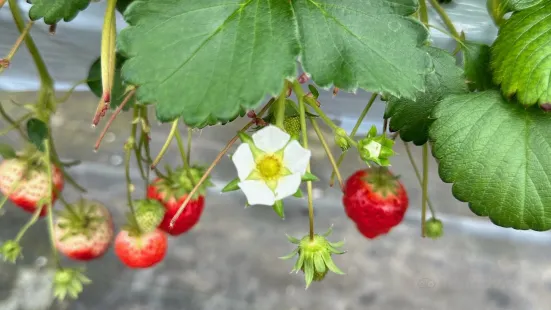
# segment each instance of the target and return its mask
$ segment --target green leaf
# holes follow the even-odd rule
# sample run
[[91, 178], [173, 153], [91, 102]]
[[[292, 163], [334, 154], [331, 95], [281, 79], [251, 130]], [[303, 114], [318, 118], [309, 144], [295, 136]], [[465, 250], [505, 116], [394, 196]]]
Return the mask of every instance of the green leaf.
[[491, 49], [492, 55], [491, 65], [494, 72], [494, 82], [501, 85], [502, 93], [509, 98], [515, 95], [518, 101], [525, 106], [530, 106], [537, 103], [541, 105], [551, 103], [551, 43], [551, 1], [546, 1], [538, 5], [526, 10], [515, 13], [500, 28], [498, 36]]
[[15, 151], [13, 147], [11, 145], [4, 143], [0, 143], [0, 156], [1, 156], [5, 159], [15, 158], [17, 156]]
[[433, 141], [433, 154], [439, 162], [439, 174], [444, 182], [453, 183], [452, 191], [455, 197], [461, 201], [468, 202], [472, 211], [479, 216], [488, 216], [496, 225], [518, 229], [543, 231], [551, 229], [551, 139], [551, 116], [537, 108], [526, 109], [517, 103], [506, 101], [496, 89], [487, 91], [446, 97], [433, 111], [433, 117], [437, 119], [430, 128], [430, 136]]
[[418, 10], [418, 0], [379, 0], [375, 1], [355, 0], [302, 0], [291, 2], [294, 8], [298, 25], [298, 31], [302, 48], [301, 59], [304, 70], [311, 75], [313, 81], [322, 88], [327, 88], [333, 85], [343, 90], [350, 91], [360, 87], [373, 92], [387, 92], [398, 97], [414, 99], [418, 92], [425, 89], [425, 75], [431, 71], [432, 64], [429, 55], [420, 47], [428, 41], [428, 30], [418, 21], [410, 16]]
[[27, 131], [29, 139], [36, 147], [39, 151], [44, 151], [44, 141], [48, 136], [48, 128], [46, 124], [40, 120], [35, 118], [32, 118], [27, 121]]
[[504, 15], [510, 12], [521, 11], [529, 8], [533, 6], [537, 5], [544, 0], [487, 0], [487, 9], [495, 23], [500, 26], [504, 21]]
[[296, 26], [293, 20], [293, 11], [288, 1], [276, 0], [214, 0], [204, 1], [151, 0], [134, 2], [125, 12], [125, 19], [131, 25], [120, 32], [118, 44], [120, 50], [129, 57], [122, 69], [122, 76], [128, 82], [139, 87], [137, 93], [138, 102], [155, 102], [157, 118], [165, 123], [181, 116], [187, 125], [193, 127], [202, 127], [230, 121], [261, 104], [267, 94], [275, 96], [283, 89], [285, 78], [297, 75], [296, 59], [301, 49], [296, 37]]
[[308, 87], [310, 91], [316, 100], [319, 96], [319, 92], [314, 85], [310, 84], [309, 83]]
[[471, 41], [464, 41], [462, 47], [464, 62], [464, 68], [469, 90], [473, 91], [478, 90], [480, 91], [490, 89], [494, 87], [490, 65], [490, 48], [488, 45]]
[[[122, 66], [125, 61], [125, 59], [122, 55], [118, 54], [116, 56], [116, 64], [113, 87], [112, 89], [111, 96], [110, 108], [115, 109], [121, 104], [125, 97], [126, 93], [126, 85], [124, 85], [121, 76], [120, 70]], [[103, 92], [102, 87], [101, 64], [101, 57], [99, 57], [92, 65], [89, 70], [87, 84], [92, 92], [99, 98], [101, 97]], [[126, 111], [130, 108], [135, 104], [135, 96], [124, 106], [123, 110]]]
[[122, 14], [124, 13], [126, 9], [134, 0], [117, 0], [116, 6], [116, 10]]
[[33, 0], [32, 5], [29, 11], [29, 16], [31, 20], [38, 20], [43, 18], [45, 23], [49, 25], [56, 24], [62, 19], [66, 22], [73, 20], [77, 16], [79, 12], [87, 8], [90, 2], [89, 0]]
[[[385, 118], [390, 118], [389, 127], [391, 131], [399, 131], [401, 139], [408, 142], [413, 141], [414, 144], [421, 145], [427, 142], [428, 138], [428, 130], [431, 123], [430, 113], [436, 104], [447, 94], [467, 92], [467, 88], [463, 74], [463, 70], [457, 66], [455, 58], [448, 52], [438, 48], [432, 47], [426, 47], [425, 49], [431, 56], [435, 65], [435, 72], [426, 77], [426, 84], [428, 88], [426, 92], [421, 92], [417, 95], [418, 99], [415, 101], [409, 99], [393, 97], [389, 97], [385, 114]], [[373, 136], [377, 134], [377, 128], [373, 126], [370, 132]]]

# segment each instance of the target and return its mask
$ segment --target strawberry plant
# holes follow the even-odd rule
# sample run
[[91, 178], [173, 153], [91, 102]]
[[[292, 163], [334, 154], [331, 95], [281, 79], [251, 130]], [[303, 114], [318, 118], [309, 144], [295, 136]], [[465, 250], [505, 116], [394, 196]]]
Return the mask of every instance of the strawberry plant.
[[[5, 143], [0, 144], [0, 175], [1, 209], [7, 201], [30, 213], [28, 223], [11, 239], [0, 244], [0, 254], [5, 261], [16, 263], [25, 250], [19, 243], [24, 233], [38, 221], [46, 221], [56, 264], [53, 294], [60, 299], [77, 297], [89, 282], [83, 267], [68, 268], [61, 263], [58, 253], [82, 262], [99, 258], [112, 246], [121, 263], [130, 268], [150, 268], [160, 263], [169, 251], [168, 238], [191, 232], [207, 206], [211, 172], [239, 140], [229, 159], [236, 167], [236, 175], [221, 192], [242, 192], [250, 206], [262, 205], [270, 207], [283, 219], [287, 202], [307, 195], [309, 215], [308, 233], [299, 238], [287, 237], [297, 247], [283, 259], [297, 258], [293, 271], [303, 272], [307, 288], [314, 281], [322, 281], [329, 272], [343, 274], [332, 258], [343, 253], [344, 242], [329, 242], [330, 232], [319, 234], [314, 227], [313, 183], [320, 180], [310, 168], [312, 156], [308, 132], [313, 131], [324, 149], [328, 165], [332, 165], [331, 186], [337, 179], [346, 214], [366, 239], [382, 238], [401, 222], [410, 202], [405, 188], [390, 169], [397, 141], [404, 143], [422, 191], [420, 236], [439, 240], [445, 228], [427, 194], [429, 152], [438, 160], [440, 179], [453, 185], [453, 196], [467, 203], [472, 212], [503, 228], [542, 231], [551, 230], [551, 145], [551, 61], [550, 0], [487, 0], [488, 15], [500, 29], [492, 45], [470, 40], [468, 34], [457, 30], [445, 11], [448, 0], [209, 0], [107, 0], [98, 59], [92, 63], [85, 83], [98, 98], [98, 107], [81, 107], [96, 127], [109, 115], [94, 147], [98, 150], [105, 134], [120, 113], [132, 113], [129, 136], [124, 145], [127, 217], [125, 223], [113, 223], [109, 209], [122, 207], [85, 199], [68, 203], [62, 194], [66, 185], [86, 193], [65, 169], [79, 163], [60, 160], [50, 128], [51, 118], [71, 93], [63, 98], [55, 97], [55, 84], [29, 31], [36, 23], [46, 23], [55, 34], [57, 24], [71, 22], [78, 14], [97, 3], [86, 0], [32, 0], [28, 16], [24, 16], [16, 0], [0, 0], [0, 8], [8, 5], [21, 36], [0, 61], [0, 72], [18, 69], [9, 63], [23, 45], [29, 50], [42, 83], [35, 102], [21, 106], [27, 113], [15, 120], [0, 106], [0, 115], [4, 118], [2, 134], [16, 130], [25, 145], [20, 151]], [[218, 154], [211, 164], [190, 161], [194, 129], [224, 125], [244, 117], [249, 121]], [[362, 89], [372, 94], [350, 133], [338, 126], [324, 111], [329, 102], [320, 99], [320, 89], [331, 91], [337, 102], [339, 93]], [[150, 152], [150, 112], [154, 111], [156, 120], [171, 128], [159, 154]], [[366, 135], [358, 136], [358, 129], [379, 97], [385, 106], [382, 128], [372, 127]], [[161, 171], [158, 167], [174, 139], [182, 158], [181, 166]], [[446, 33], [457, 43], [453, 52], [431, 44], [429, 28]], [[364, 163], [345, 183], [339, 169], [346, 156], [356, 156]], [[423, 161], [420, 170], [410, 154], [410, 143], [423, 149]], [[427, 15], [429, 4], [448, 29], [439, 29]], [[118, 34], [116, 30], [115, 11], [121, 12], [129, 25]], [[136, 197], [134, 190], [139, 183], [147, 189], [145, 197]], [[340, 154], [336, 159], [327, 141], [339, 146]], [[334, 136], [328, 138], [322, 132], [321, 125], [330, 128]], [[138, 170], [142, 180], [131, 179], [131, 168]], [[299, 186], [306, 183], [306, 194]]]

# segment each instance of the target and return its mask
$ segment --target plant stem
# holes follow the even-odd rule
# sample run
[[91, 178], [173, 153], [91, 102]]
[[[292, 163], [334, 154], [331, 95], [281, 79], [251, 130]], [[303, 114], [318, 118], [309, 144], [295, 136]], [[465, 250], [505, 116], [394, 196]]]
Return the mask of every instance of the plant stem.
[[[365, 117], [374, 103], [378, 95], [377, 93], [373, 93], [364, 109], [363, 110], [358, 118], [356, 123], [351, 132], [349, 136], [353, 138], [355, 136]], [[338, 169], [346, 156], [347, 152], [343, 152], [339, 157], [336, 164]], [[331, 175], [329, 185], [332, 187], [334, 184], [335, 177], [336, 175], [336, 170], [334, 169]]]
[[184, 165], [184, 169], [187, 171], [189, 168], [189, 163], [188, 159], [186, 155], [186, 150], [185, 150], [181, 136], [178, 130], [176, 130], [175, 135], [175, 136], [180, 153], [183, 165]]
[[338, 181], [342, 191], [343, 188], [344, 190], [344, 186], [342, 178], [339, 170], [336, 164], [335, 160], [327, 143], [316, 121], [311, 117], [309, 117], [309, 119], [319, 139], [319, 140], [323, 147], [329, 160], [331, 165], [336, 173], [336, 176]]
[[[306, 98], [302, 98], [304, 99], [302, 100], [307, 102], [310, 107], [312, 107], [314, 110], [318, 115], [333, 131], [337, 129], [338, 127], [321, 109], [321, 108], [317, 106], [315, 99], [312, 98], [313, 102], [313, 103], [309, 100]], [[297, 92], [297, 98], [299, 95]], [[302, 88], [300, 91], [302, 92]], [[299, 96], [303, 97], [305, 96]]]
[[[137, 221], [133, 203], [132, 198], [132, 193], [134, 186], [131, 179], [130, 172], [130, 163], [132, 151], [133, 146], [135, 142], [131, 136], [125, 144], [125, 156], [124, 160], [125, 178], [127, 186], [127, 201], [130, 211], [131, 216], [135, 224]], [[140, 233], [141, 231], [139, 225], [135, 225]]]
[[[421, 187], [423, 186], [423, 181], [420, 174], [419, 170], [416, 164], [411, 151], [408, 143], [404, 142], [403, 142], [411, 165], [413, 168], [417, 178], [418, 182]], [[429, 207], [431, 214], [432, 218], [436, 218], [435, 212], [434, 208], [430, 199], [430, 197], [427, 193], [427, 203]]]
[[44, 152], [45, 160], [47, 168], [46, 167], [49, 182], [48, 183], [49, 187], [48, 191], [47, 208], [48, 228], [51, 246], [55, 261], [59, 268], [60, 264], [58, 253], [55, 245], [54, 235], [53, 210], [53, 205], [52, 201], [53, 199], [52, 195], [54, 186], [53, 185], [52, 168], [52, 164], [50, 160], [50, 146], [51, 144], [48, 138], [43, 141], [44, 145]]
[[[304, 101], [304, 95], [299, 94], [302, 92], [301, 85], [296, 80], [293, 85], [295, 89], [300, 89], [300, 92], [295, 92], [297, 96], [299, 107], [300, 122], [301, 126], [302, 136], [302, 143], [304, 148], [308, 150], [308, 137], [306, 123], [306, 109]], [[313, 241], [314, 239], [314, 218], [313, 199], [313, 195], [312, 182], [308, 180], [307, 185], [308, 204], [309, 226], [309, 232], [310, 240]], [[307, 173], [310, 173], [310, 163], [308, 163], [306, 170]], [[320, 116], [322, 115], [318, 113]]]
[[422, 197], [422, 232], [422, 237], [425, 237], [426, 212], [428, 193], [428, 143], [423, 144], [423, 174]]
[[74, 178], [65, 170], [62, 163], [60, 159], [56, 148], [55, 145], [53, 137], [50, 132], [48, 139], [49, 139], [50, 148], [50, 152], [52, 156], [52, 161], [56, 164], [63, 175], [66, 181], [73, 186], [73, 187], [82, 192], [87, 192], [85, 188], [78, 184]]
[[439, 27], [430, 24], [426, 25], [430, 28], [432, 28], [446, 35], [455, 40], [458, 45], [458, 47], [462, 46], [465, 47], [465, 45], [462, 40], [461, 37], [456, 37], [447, 31]]
[[428, 24], [428, 12], [426, 2], [426, 0], [419, 0], [419, 18], [422, 23], [426, 25]]
[[12, 119], [5, 110], [2, 104], [0, 102], [0, 114], [9, 125], [10, 123], [10, 126], [17, 130], [23, 139], [23, 140], [28, 141], [28, 138], [25, 132], [21, 129], [20, 125], [18, 125], [18, 122]]
[[192, 146], [192, 137], [193, 133], [192, 128], [188, 128], [187, 143], [187, 165], [190, 166]]
[[34, 23], [34, 21], [30, 21], [27, 25], [23, 30], [18, 38], [10, 51], [7, 56], [3, 59], [2, 60], [7, 62], [7, 66], [5, 67], [0, 65], [0, 72], [1, 74], [8, 65], [9, 67], [9, 64], [21, 45], [25, 38], [28, 34], [30, 30]]
[[[227, 152], [231, 147], [239, 138], [239, 134], [236, 134], [226, 145], [219, 153], [211, 164], [206, 170], [201, 178], [187, 196], [186, 200], [182, 203], [177, 212], [172, 218], [170, 222], [169, 227], [173, 227], [175, 223], [182, 213], [187, 205], [203, 183], [205, 182], [212, 171], [217, 164]], [[260, 117], [270, 108], [274, 101], [272, 98], [261, 110], [257, 115]], [[253, 119], [238, 132], [244, 132], [250, 127], [255, 124], [255, 120]]]
[[124, 107], [130, 100], [135, 93], [136, 92], [136, 88], [135, 88], [128, 92], [128, 93], [124, 99], [111, 116], [108, 121], [106, 125], [100, 134], [95, 144], [94, 149], [96, 151], [98, 150], [102, 141], [108, 130], [116, 118], [120, 113], [123, 109]]
[[[145, 181], [146, 177], [144, 169], [141, 158], [141, 142], [142, 140], [140, 139], [138, 144], [134, 143], [133, 148], [141, 178]], [[131, 136], [134, 140], [134, 142], [136, 141], [137, 137], [137, 130], [138, 124], [140, 120], [140, 109], [136, 106], [134, 106], [133, 111], [133, 119], [131, 129]]]
[[63, 97], [56, 99], [57, 103], [63, 103], [67, 101], [70, 97], [76, 88], [77, 87], [82, 84], [89, 82], [89, 80], [88, 79], [84, 79], [80, 81], [79, 81], [72, 86], [63, 96]]
[[[144, 132], [142, 129], [141, 138], [143, 141], [144, 148], [145, 152], [146, 160], [147, 165], [150, 166], [153, 161], [151, 157], [150, 146], [150, 144], [148, 132]], [[150, 128], [149, 124], [147, 107], [145, 106], [141, 106], [140, 108], [141, 112], [141, 116], [144, 123], [147, 128]], [[165, 177], [158, 169], [156, 166], [153, 170], [155, 173], [157, 177]], [[150, 169], [146, 169], [146, 173], [149, 177], [149, 173]]]
[[[53, 85], [53, 81], [41, 56], [30, 34], [25, 37], [25, 42], [28, 49], [31, 55], [39, 73], [41, 83], [43, 88], [52, 89]], [[20, 33], [24, 32], [25, 24], [20, 9], [17, 4], [17, 0], [8, 0], [9, 6], [13, 16], [14, 21]]]
[[0, 136], [2, 136], [10, 132], [11, 130], [16, 129], [20, 127], [22, 122], [23, 122], [32, 116], [32, 113], [28, 113], [13, 122], [10, 126], [4, 129], [0, 132]]
[[20, 230], [16, 236], [15, 241], [18, 243], [24, 235], [29, 228], [36, 223], [36, 222], [40, 216], [40, 212], [41, 213], [44, 206], [44, 203], [40, 203], [38, 208], [36, 209], [31, 218]]
[[286, 101], [288, 88], [288, 84], [286, 80], [284, 80], [284, 86], [282, 91], [277, 99], [275, 104], [276, 106], [276, 126], [285, 131], [284, 124], [286, 105]]
[[437, 12], [440, 17], [448, 29], [452, 34], [455, 37], [459, 38], [460, 36], [453, 23], [445, 11], [440, 5], [437, 0], [429, 0], [432, 6]]
[[157, 166], [157, 165], [167, 151], [173, 138], [177, 131], [178, 127], [178, 123], [179, 119], [177, 119], [173, 121], [171, 129], [167, 138], [164, 144], [159, 153], [151, 165], [152, 169]]

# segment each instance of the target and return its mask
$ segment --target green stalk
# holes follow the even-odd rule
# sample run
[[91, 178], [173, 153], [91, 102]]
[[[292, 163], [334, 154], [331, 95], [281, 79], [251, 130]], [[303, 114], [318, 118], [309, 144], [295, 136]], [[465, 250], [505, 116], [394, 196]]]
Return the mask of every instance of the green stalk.
[[[293, 84], [293, 88], [297, 97], [299, 106], [300, 121], [302, 134], [302, 143], [304, 148], [308, 150], [308, 138], [306, 122], [306, 109], [304, 101], [304, 93], [302, 90], [300, 83], [296, 80]], [[312, 181], [307, 181], [308, 208], [309, 222], [309, 232], [310, 240], [313, 241], [314, 239], [314, 218], [313, 195]], [[310, 173], [310, 163], [308, 163], [306, 170], [307, 173]]]
[[276, 126], [283, 130], [285, 130], [284, 125], [285, 114], [286, 102], [286, 98], [288, 87], [288, 85], [286, 81], [284, 81], [284, 87], [282, 91], [276, 101]]
[[187, 165], [190, 166], [190, 160], [191, 162], [190, 156], [191, 158], [192, 144], [192, 137], [193, 133], [192, 128], [188, 128], [187, 143]]
[[11, 125], [1, 131], [0, 132], [0, 136], [2, 136], [8, 133], [12, 130], [19, 128], [23, 122], [32, 116], [32, 113], [28, 113], [13, 122], [10, 122], [11, 118], [7, 122]]
[[453, 23], [445, 11], [442, 7], [438, 2], [437, 0], [429, 0], [432, 6], [436, 11], [448, 29], [452, 34], [455, 37], [459, 38], [460, 36]]
[[[140, 110], [136, 105], [133, 109], [133, 120], [131, 128], [131, 136], [136, 142], [137, 136], [137, 129], [140, 117]], [[143, 180], [147, 179], [146, 178], [145, 172], [141, 159], [141, 149], [140, 147], [141, 143], [137, 145], [135, 143], [133, 147], [133, 148], [140, 174]]]
[[428, 194], [428, 170], [429, 166], [428, 159], [428, 143], [423, 144], [423, 174], [422, 197], [422, 237], [425, 237], [426, 213], [427, 202]]
[[[349, 136], [353, 138], [355, 136], [365, 117], [368, 113], [375, 101], [378, 95], [377, 93], [373, 93], [369, 100], [367, 104], [364, 108], [357, 120], [357, 121], [351, 132]], [[339, 157], [336, 164], [338, 169], [346, 156], [347, 152], [343, 152]], [[331, 175], [330, 180], [330, 186], [333, 186], [336, 174], [336, 170], [334, 169]]]
[[428, 12], [426, 2], [426, 0], [419, 0], [419, 18], [422, 23], [426, 25], [428, 24]]
[[337, 179], [342, 190], [344, 188], [344, 184], [340, 172], [333, 156], [327, 142], [326, 141], [316, 121], [312, 117], [308, 117], [316, 133], [321, 144], [325, 151], [330, 163], [333, 168], [334, 172], [335, 170]]
[[177, 143], [180, 153], [183, 165], [185, 170], [188, 171], [189, 167], [189, 163], [188, 159], [186, 155], [186, 151], [180, 134], [178, 130], [176, 130], [175, 135], [174, 135], [176, 139]]
[[54, 234], [55, 232], [54, 228], [53, 213], [52, 194], [54, 189], [53, 184], [52, 168], [52, 164], [50, 160], [50, 142], [48, 138], [43, 141], [44, 145], [44, 152], [45, 160], [47, 167], [47, 172], [49, 184], [47, 204], [48, 232], [49, 230], [50, 243], [56, 264], [60, 269], [61, 267], [59, 257], [55, 244]]
[[131, 190], [133, 186], [130, 174], [130, 163], [132, 152], [133, 146], [135, 142], [131, 136], [125, 146], [125, 156], [124, 160], [125, 178], [127, 186], [127, 201], [130, 211], [130, 213], [138, 231], [141, 232], [141, 230], [136, 219], [136, 215], [132, 199], [132, 194]]
[[[23, 140], [28, 141], [28, 138], [26, 134], [21, 128], [18, 124], [18, 121], [12, 119], [5, 110], [2, 104], [0, 102], [0, 114], [5, 121], [12, 127], [18, 131], [21, 136]], [[32, 115], [33, 114], [29, 115], [32, 116]]]
[[152, 168], [156, 167], [164, 155], [167, 151], [173, 138], [177, 131], [179, 118], [173, 121], [171, 129], [167, 138], [164, 144], [159, 153], [151, 165]]
[[[403, 142], [411, 165], [413, 168], [417, 178], [418, 182], [421, 187], [423, 186], [423, 179], [422, 179], [418, 168], [416, 164], [411, 151], [408, 143], [404, 142]], [[436, 218], [435, 211], [431, 201], [429, 195], [427, 195], [427, 203], [429, 207], [431, 214], [432, 218]]]
[[[25, 42], [28, 49], [39, 74], [41, 83], [43, 88], [52, 89], [53, 85], [53, 81], [41, 56], [30, 34], [25, 37]], [[9, 6], [13, 16], [14, 21], [20, 33], [24, 33], [23, 32], [25, 28], [25, 23], [21, 13], [20, 9], [17, 4], [17, 0], [8, 0]]]

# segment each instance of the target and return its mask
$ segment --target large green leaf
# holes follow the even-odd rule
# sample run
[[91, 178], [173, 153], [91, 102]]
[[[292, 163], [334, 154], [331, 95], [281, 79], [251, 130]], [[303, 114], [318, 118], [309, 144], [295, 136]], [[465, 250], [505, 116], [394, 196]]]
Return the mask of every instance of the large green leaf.
[[535, 107], [527, 109], [513, 102], [507, 102], [497, 89], [447, 97], [437, 105], [433, 112], [435, 120], [430, 129], [430, 136], [433, 141], [433, 154], [439, 161], [439, 173], [443, 181], [453, 184], [453, 194], [458, 199], [469, 203], [471, 210], [478, 215], [487, 216], [498, 226], [542, 231], [551, 229], [551, 116]]
[[390, 97], [387, 104], [387, 108], [385, 112], [385, 118], [390, 118], [389, 127], [390, 131], [399, 131], [401, 139], [408, 142], [412, 140], [415, 145], [421, 145], [427, 142], [428, 138], [428, 128], [433, 120], [430, 117], [431, 112], [435, 105], [442, 99], [444, 95], [450, 94], [467, 92], [467, 88], [463, 74], [463, 70], [457, 66], [455, 58], [448, 52], [438, 48], [432, 47], [426, 47], [425, 49], [431, 56], [435, 67], [435, 71], [426, 77], [427, 92], [418, 92], [416, 101], [404, 98]]
[[494, 87], [490, 65], [490, 48], [488, 45], [471, 41], [463, 41], [462, 47], [464, 63], [465, 75], [467, 79], [468, 86], [471, 91], [478, 90], [486, 90]]
[[119, 33], [119, 49], [129, 58], [122, 67], [122, 76], [128, 82], [139, 87], [137, 93], [138, 102], [156, 103], [157, 119], [166, 122], [181, 116], [186, 124], [193, 127], [200, 127], [233, 120], [246, 109], [256, 108], [268, 94], [277, 95], [283, 88], [284, 78], [296, 76], [297, 71], [296, 59], [301, 49], [295, 35], [296, 31], [292, 8], [287, 0], [213, 0], [191, 1], [169, 0], [136, 1], [123, 13], [130, 26]]
[[[126, 59], [119, 54], [116, 54], [116, 67], [113, 86], [111, 94], [110, 108], [115, 109], [121, 104], [125, 97], [126, 91], [126, 87], [123, 83], [121, 76], [120, 69]], [[96, 96], [101, 97], [103, 92], [102, 87], [101, 64], [101, 57], [99, 57], [92, 65], [89, 70], [88, 78], [87, 83], [90, 89]], [[127, 110], [134, 105], [135, 101], [135, 96], [124, 106], [123, 110]]]
[[62, 19], [66, 22], [73, 20], [77, 16], [79, 12], [87, 8], [91, 0], [32, 0], [32, 6], [29, 11], [29, 17], [33, 20], [38, 20], [43, 18], [45, 23], [51, 25], [57, 23]]
[[134, 0], [117, 0], [116, 6], [116, 10], [123, 14], [126, 9]]
[[494, 71], [494, 81], [500, 85], [505, 96], [510, 97], [516, 93], [517, 100], [522, 104], [528, 106], [537, 103], [541, 105], [551, 103], [551, 1], [546, 1], [528, 9], [513, 14], [502, 26], [492, 48], [492, 60], [491, 64]]
[[425, 89], [425, 76], [432, 68], [430, 57], [421, 47], [428, 40], [428, 31], [422, 24], [409, 16], [417, 11], [417, 0], [301, 0], [292, 2], [296, 15], [302, 49], [301, 61], [305, 70], [319, 86], [324, 87], [334, 85], [344, 90], [354, 90], [359, 87], [374, 92], [386, 92], [394, 96], [414, 99], [418, 92]]

